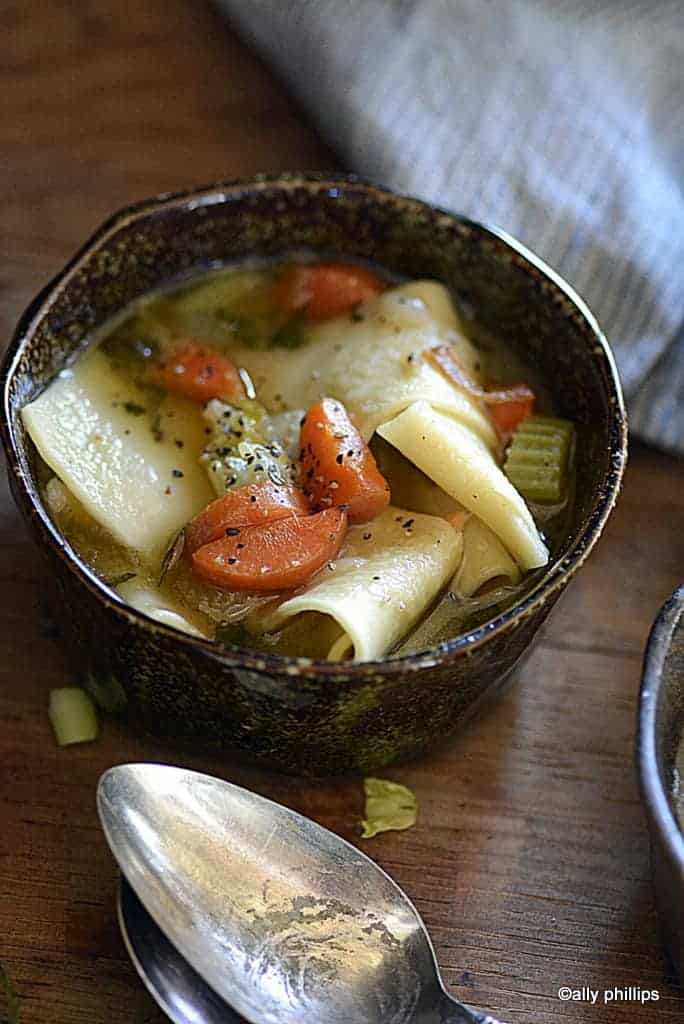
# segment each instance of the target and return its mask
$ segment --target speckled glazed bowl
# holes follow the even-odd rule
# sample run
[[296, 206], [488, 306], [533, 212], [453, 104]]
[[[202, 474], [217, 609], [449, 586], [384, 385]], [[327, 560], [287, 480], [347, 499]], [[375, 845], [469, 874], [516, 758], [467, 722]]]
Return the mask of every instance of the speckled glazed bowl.
[[[277, 178], [224, 184], [143, 202], [112, 217], [33, 303], [20, 322], [5, 363], [3, 434], [13, 492], [56, 576], [71, 643], [90, 685], [107, 708], [125, 707], [132, 720], [157, 733], [239, 749], [289, 772], [317, 774], [372, 770], [435, 743], [500, 688], [562, 591], [592, 549], [614, 504], [626, 457], [626, 425], [619, 383], [607, 343], [587, 308], [556, 275], [514, 240], [463, 218], [357, 180], [332, 176], [283, 175]], [[213, 644], [180, 634], [129, 609], [79, 558], [53, 527], [35, 484], [33, 449], [22, 429], [19, 412], [86, 343], [92, 331], [132, 300], [191, 272], [256, 255], [267, 256], [302, 248], [367, 258], [407, 276], [436, 278], [450, 285], [481, 319], [542, 372], [556, 398], [558, 411], [579, 423], [577, 498], [570, 528], [549, 568], [518, 605], [464, 636], [416, 655], [361, 664], [314, 663]]]
[[[640, 696], [638, 728], [637, 757], [641, 788], [651, 840], [651, 854], [656, 900], [664, 942], [680, 978], [684, 981], [684, 835], [677, 822], [673, 796], [675, 784], [675, 762], [678, 745], [684, 734], [684, 585], [673, 594], [660, 612], [651, 631], [645, 657]], [[680, 788], [684, 783], [681, 778], [678, 782]]]

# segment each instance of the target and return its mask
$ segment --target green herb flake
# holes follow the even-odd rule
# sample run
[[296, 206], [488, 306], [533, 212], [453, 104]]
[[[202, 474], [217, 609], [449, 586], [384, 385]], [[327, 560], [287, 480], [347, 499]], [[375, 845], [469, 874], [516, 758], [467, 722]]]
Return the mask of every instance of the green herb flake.
[[131, 401], [125, 402], [123, 407], [126, 412], [137, 417], [146, 413], [146, 408], [138, 403]]
[[136, 577], [137, 573], [130, 571], [125, 571], [120, 573], [109, 576], [105, 575], [104, 578], [106, 583], [111, 587], [115, 589], [127, 582]]
[[292, 318], [274, 332], [272, 339], [272, 345], [280, 348], [295, 349], [300, 347], [304, 344], [306, 337], [303, 324], [297, 318]]
[[161, 561], [160, 574], [158, 580], [158, 585], [162, 586], [166, 577], [175, 567], [178, 563], [184, 551], [186, 534], [184, 527], [175, 534], [171, 538]]
[[371, 838], [382, 832], [392, 830], [403, 830], [415, 825], [417, 817], [417, 800], [415, 794], [404, 785], [384, 779], [369, 777], [364, 780], [365, 804], [365, 816], [361, 823], [363, 829], [361, 838], [366, 839]]

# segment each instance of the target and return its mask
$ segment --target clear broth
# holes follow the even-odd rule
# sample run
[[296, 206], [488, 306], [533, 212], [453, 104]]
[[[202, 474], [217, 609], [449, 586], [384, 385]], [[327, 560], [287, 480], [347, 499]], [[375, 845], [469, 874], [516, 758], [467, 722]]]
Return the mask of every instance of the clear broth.
[[[306, 325], [274, 310], [265, 297], [272, 282], [290, 264], [281, 262], [210, 271], [168, 292], [145, 298], [100, 331], [95, 341], [115, 368], [139, 384], [147, 412], [152, 412], [151, 430], [160, 429], [154, 413], [163, 406], [164, 392], [149, 384], [148, 366], [165, 353], [179, 336], [192, 336], [229, 353], [232, 346], [296, 348], [307, 343]], [[254, 636], [236, 620], [244, 611], [246, 601], [252, 608], [267, 599], [229, 594], [196, 581], [183, 559], [159, 583], [159, 575], [150, 572], [132, 550], [125, 548], [100, 527], [65, 489], [50, 481], [51, 471], [43, 463], [38, 470], [42, 488], [50, 512], [70, 544], [104, 581], [115, 587], [134, 574], [139, 582], [157, 588], [200, 631], [220, 642], [287, 655], [323, 658], [331, 643], [320, 617], [309, 615], [305, 622], [296, 622], [278, 633]], [[389, 656], [401, 656], [436, 645], [477, 627], [517, 602], [545, 573], [546, 568], [528, 574], [518, 585], [493, 588], [467, 600], [445, 591], [420, 622]], [[524, 365], [493, 336], [461, 313], [469, 338], [479, 352], [482, 377], [490, 386], [526, 382], [534, 388], [539, 413], [554, 414], [549, 391], [531, 367]], [[410, 479], [402, 480], [401, 457], [377, 437], [371, 444], [381, 469], [393, 483], [393, 501], [411, 511], [410, 494], [419, 471], [410, 466]], [[564, 502], [558, 506], [529, 505], [550, 549], [552, 561], [566, 530], [572, 504], [572, 485]], [[398, 282], [380, 268], [378, 272], [392, 283]], [[421, 483], [442, 492], [425, 477]], [[282, 404], [268, 412], [284, 412]]]

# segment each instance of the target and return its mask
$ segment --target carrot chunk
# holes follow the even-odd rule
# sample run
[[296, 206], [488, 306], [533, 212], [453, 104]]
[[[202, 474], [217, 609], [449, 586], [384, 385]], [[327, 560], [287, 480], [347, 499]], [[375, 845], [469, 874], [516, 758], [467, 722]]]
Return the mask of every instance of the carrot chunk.
[[372, 453], [354, 425], [343, 405], [333, 398], [324, 398], [307, 412], [301, 427], [300, 440], [301, 484], [313, 506], [319, 508], [342, 506], [347, 508], [350, 523], [363, 523], [377, 516], [390, 501], [390, 488], [378, 468]]
[[315, 263], [294, 267], [273, 284], [272, 297], [276, 305], [292, 313], [301, 313], [307, 320], [322, 321], [343, 314], [356, 305], [373, 298], [386, 289], [386, 283], [374, 273], [364, 267], [341, 263]]
[[295, 487], [277, 485], [269, 480], [231, 490], [211, 503], [186, 526], [185, 549], [190, 555], [199, 548], [224, 536], [227, 531], [236, 536], [233, 531], [294, 515], [307, 515], [312, 511], [303, 492]]
[[530, 392], [526, 394], [523, 391], [524, 386], [520, 386], [520, 397], [512, 398], [507, 401], [489, 405], [489, 412], [495, 427], [500, 437], [505, 437], [512, 434], [522, 422], [532, 415], [534, 407], [534, 395]]
[[181, 345], [168, 356], [151, 368], [151, 377], [154, 382], [169, 391], [195, 401], [203, 403], [215, 398], [223, 398], [229, 401], [238, 401], [245, 397], [244, 387], [237, 369], [230, 359], [209, 348], [190, 341]]
[[303, 585], [339, 552], [347, 529], [347, 516], [345, 511], [338, 508], [333, 508], [308, 516], [291, 516], [259, 525], [244, 528], [236, 536], [227, 536], [202, 546], [192, 556], [193, 571], [198, 578], [215, 587], [235, 591], [275, 592], [293, 589]]

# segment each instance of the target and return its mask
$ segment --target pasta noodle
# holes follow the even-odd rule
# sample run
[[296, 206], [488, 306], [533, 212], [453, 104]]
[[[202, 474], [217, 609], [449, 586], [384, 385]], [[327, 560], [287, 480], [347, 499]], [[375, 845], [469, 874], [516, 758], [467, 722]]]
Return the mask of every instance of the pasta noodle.
[[393, 420], [379, 427], [378, 433], [457, 501], [480, 518], [492, 530], [523, 569], [528, 570], [547, 564], [548, 553], [525, 502], [500, 469], [486, 445], [469, 429], [450, 416], [436, 410], [424, 400], [415, 403]]
[[470, 515], [463, 528], [463, 554], [461, 563], [452, 583], [450, 589], [462, 597], [472, 597], [487, 584], [499, 579], [509, 585], [516, 585], [521, 577], [519, 568], [493, 532], [476, 517]]
[[280, 629], [290, 620], [307, 613], [317, 613], [334, 620], [342, 630], [327, 653], [328, 658], [338, 660], [350, 656], [357, 660], [367, 660], [382, 657], [412, 628], [453, 575], [458, 565], [462, 549], [462, 534], [439, 517], [410, 513], [391, 506], [370, 523], [349, 529], [343, 557], [313, 579], [304, 592], [282, 602], [274, 609], [254, 613], [246, 623], [251, 632], [262, 633]]

